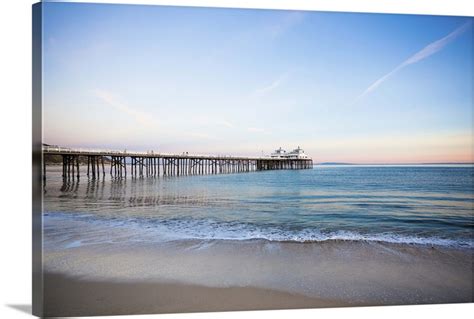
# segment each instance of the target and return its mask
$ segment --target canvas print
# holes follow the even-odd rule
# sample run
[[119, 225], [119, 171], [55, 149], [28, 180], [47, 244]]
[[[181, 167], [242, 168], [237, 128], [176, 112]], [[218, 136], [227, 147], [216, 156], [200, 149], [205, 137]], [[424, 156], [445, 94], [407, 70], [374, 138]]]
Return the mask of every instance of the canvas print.
[[473, 95], [473, 18], [469, 17], [186, 7], [52, 2], [33, 6], [34, 135], [34, 274], [34, 313], [41, 316], [75, 316], [417, 304], [440, 303], [468, 303], [473, 301]]

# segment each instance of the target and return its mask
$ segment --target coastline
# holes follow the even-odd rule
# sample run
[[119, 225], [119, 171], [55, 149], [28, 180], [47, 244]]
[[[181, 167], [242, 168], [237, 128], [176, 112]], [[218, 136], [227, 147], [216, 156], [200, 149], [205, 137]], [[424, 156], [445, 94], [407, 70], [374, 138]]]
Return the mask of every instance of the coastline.
[[199, 241], [193, 240], [156, 244], [137, 243], [126, 246], [113, 244], [103, 244], [45, 251], [45, 313], [50, 316], [101, 314], [155, 313], [304, 308], [473, 302], [472, 278], [472, 249], [465, 250], [414, 245], [341, 241], [318, 243], [279, 243], [259, 241]]
[[151, 282], [139, 281], [135, 282], [82, 280], [59, 274], [45, 273], [44, 277], [45, 283], [45, 316], [81, 316], [104, 315], [148, 314], [159, 313], [202, 312], [279, 309], [320, 308], [349, 306], [349, 304], [339, 301], [315, 298], [268, 289], [253, 287], [210, 287], [185, 283]]

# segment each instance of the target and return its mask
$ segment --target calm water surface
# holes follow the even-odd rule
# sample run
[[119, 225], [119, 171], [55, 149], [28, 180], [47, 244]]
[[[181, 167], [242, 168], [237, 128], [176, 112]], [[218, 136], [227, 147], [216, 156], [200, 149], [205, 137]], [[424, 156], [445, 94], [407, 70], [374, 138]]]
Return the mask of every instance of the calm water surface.
[[132, 241], [165, 241], [187, 239], [199, 239], [296, 241], [301, 242], [330, 240], [334, 239], [380, 241], [473, 248], [474, 166], [316, 166], [311, 170], [268, 171], [236, 174], [158, 178], [112, 179], [107, 174], [105, 179], [93, 180], [84, 176], [78, 181], [63, 182], [59, 167], [49, 167], [44, 202], [45, 244], [72, 246], [105, 242], [124, 243]]

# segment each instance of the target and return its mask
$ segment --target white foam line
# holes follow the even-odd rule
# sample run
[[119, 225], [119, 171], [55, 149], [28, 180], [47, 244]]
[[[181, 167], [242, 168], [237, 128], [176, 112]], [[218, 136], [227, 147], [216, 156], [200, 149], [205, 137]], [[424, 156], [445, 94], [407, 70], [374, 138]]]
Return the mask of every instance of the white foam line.
[[[275, 227], [262, 229], [256, 225], [246, 224], [230, 224], [208, 220], [169, 220], [157, 221], [144, 227], [145, 223], [139, 220], [134, 219], [117, 221], [97, 218], [86, 215], [55, 213], [45, 215], [46, 226], [53, 227], [55, 221], [60, 222], [69, 221], [83, 223], [72, 229], [78, 229], [83, 237], [88, 233], [80, 227], [113, 227], [117, 229], [126, 228], [133, 231], [134, 241], [170, 241], [195, 239], [200, 240], [230, 240], [235, 241], [266, 240], [272, 242], [297, 242], [304, 243], [332, 241], [358, 241], [424, 245], [470, 248], [474, 248], [472, 239], [452, 239], [436, 237], [424, 237], [405, 235], [400, 235], [392, 233], [366, 234], [350, 231], [336, 231], [322, 232], [317, 229], [304, 229], [296, 231], [290, 231]], [[128, 236], [127, 240], [131, 240]]]

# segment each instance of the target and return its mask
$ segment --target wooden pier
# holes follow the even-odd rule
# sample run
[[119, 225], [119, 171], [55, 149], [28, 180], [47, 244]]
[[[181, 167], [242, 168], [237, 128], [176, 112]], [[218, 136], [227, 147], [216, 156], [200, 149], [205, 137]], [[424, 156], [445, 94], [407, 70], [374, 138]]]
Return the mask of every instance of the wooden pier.
[[46, 178], [46, 161], [44, 157], [50, 155], [60, 155], [62, 159], [62, 177], [67, 178], [80, 178], [81, 174], [80, 167], [80, 159], [87, 159], [86, 175], [91, 178], [105, 177], [108, 172], [113, 178], [124, 178], [128, 175], [135, 177], [148, 177], [219, 174], [237, 173], [270, 170], [309, 169], [313, 167], [312, 159], [304, 158], [245, 157], [202, 155], [157, 153], [151, 152], [138, 152], [95, 150], [87, 150], [45, 146], [43, 150], [43, 178]]

